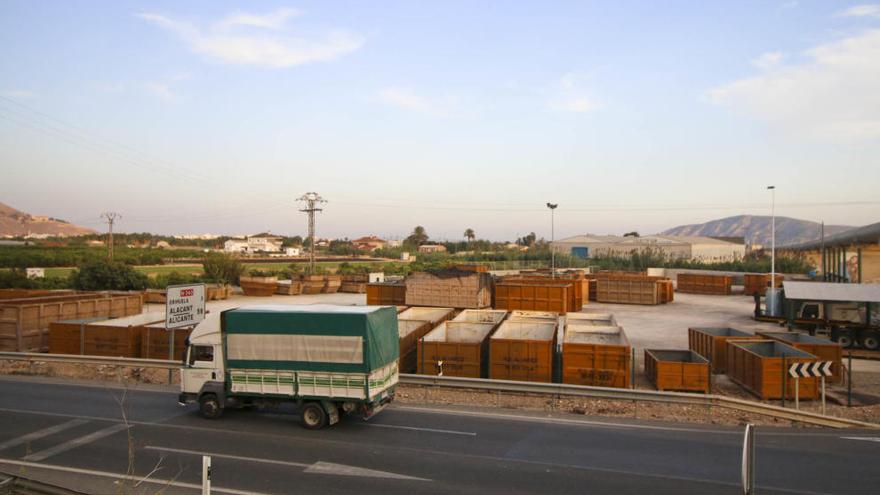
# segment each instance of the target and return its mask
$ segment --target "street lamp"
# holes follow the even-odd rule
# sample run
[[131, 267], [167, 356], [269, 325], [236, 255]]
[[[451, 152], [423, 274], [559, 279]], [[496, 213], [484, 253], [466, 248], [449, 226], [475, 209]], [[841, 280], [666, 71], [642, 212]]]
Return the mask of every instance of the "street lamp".
[[770, 285], [775, 288], [775, 186], [771, 185], [766, 188], [771, 191], [771, 280]]
[[555, 252], [553, 244], [555, 240], [555, 223], [554, 212], [558, 205], [547, 202], [546, 205], [551, 211], [551, 243], [550, 247], [551, 251], [551, 278], [555, 278]]

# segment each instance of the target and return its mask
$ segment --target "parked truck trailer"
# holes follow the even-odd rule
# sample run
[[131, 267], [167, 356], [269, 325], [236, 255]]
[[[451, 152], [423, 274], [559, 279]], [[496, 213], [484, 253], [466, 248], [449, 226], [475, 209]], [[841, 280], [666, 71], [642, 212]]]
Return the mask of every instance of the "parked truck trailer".
[[201, 415], [210, 419], [218, 419], [226, 408], [247, 407], [275, 407], [284, 403], [295, 403], [301, 411], [303, 427], [317, 429], [337, 423], [341, 414], [357, 413], [368, 419], [393, 400], [398, 377], [399, 348], [396, 309], [390, 306], [355, 306], [311, 305], [293, 306], [261, 305], [231, 309], [209, 316], [194, 329], [188, 340], [185, 362], [181, 370], [180, 405], [198, 403]]

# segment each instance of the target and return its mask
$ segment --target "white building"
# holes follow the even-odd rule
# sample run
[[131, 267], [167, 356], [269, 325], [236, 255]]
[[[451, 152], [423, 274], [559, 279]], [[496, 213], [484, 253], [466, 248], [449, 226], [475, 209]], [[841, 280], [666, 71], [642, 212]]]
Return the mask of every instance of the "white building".
[[629, 256], [635, 252], [656, 252], [672, 259], [684, 259], [707, 262], [720, 262], [740, 259], [745, 256], [745, 244], [710, 237], [690, 236], [652, 235], [639, 237], [602, 236], [586, 234], [562, 239], [552, 243], [552, 247], [555, 252], [582, 258], [592, 258], [598, 256]]
[[248, 252], [248, 241], [243, 239], [230, 239], [225, 241], [223, 250], [228, 253], [244, 253]]
[[269, 253], [276, 252], [282, 252], [282, 239], [283, 238], [266, 233], [261, 233], [247, 238], [248, 248], [248, 252], [265, 252]]
[[284, 248], [284, 252], [285, 256], [300, 256], [301, 252], [301, 249], [297, 247], [286, 247], [288, 248]]

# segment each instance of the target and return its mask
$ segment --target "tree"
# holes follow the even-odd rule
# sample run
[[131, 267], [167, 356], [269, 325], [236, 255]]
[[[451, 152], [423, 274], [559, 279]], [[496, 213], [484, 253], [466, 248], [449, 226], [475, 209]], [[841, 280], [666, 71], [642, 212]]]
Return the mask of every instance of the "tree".
[[516, 244], [529, 247], [535, 244], [537, 238], [536, 233], [532, 232], [527, 235], [517, 239]]
[[633, 237], [637, 238], [641, 236], [639, 234], [637, 231], [633, 231], [631, 232], [630, 232], [623, 234], [623, 237]]
[[467, 228], [464, 233], [463, 235], [468, 241], [469, 242], [473, 242], [476, 237], [475, 234], [474, 230], [470, 228]]
[[428, 234], [423, 226], [416, 226], [411, 234], [405, 239], [405, 243], [417, 246], [428, 242], [429, 238]]
[[111, 262], [104, 260], [97, 260], [88, 262], [72, 272], [70, 276], [71, 285], [77, 290], [145, 290], [148, 285], [148, 279], [146, 275], [137, 271], [132, 267], [120, 262]]
[[225, 284], [237, 284], [244, 270], [244, 268], [239, 260], [231, 255], [226, 253], [210, 253], [203, 258], [202, 264], [206, 281]]

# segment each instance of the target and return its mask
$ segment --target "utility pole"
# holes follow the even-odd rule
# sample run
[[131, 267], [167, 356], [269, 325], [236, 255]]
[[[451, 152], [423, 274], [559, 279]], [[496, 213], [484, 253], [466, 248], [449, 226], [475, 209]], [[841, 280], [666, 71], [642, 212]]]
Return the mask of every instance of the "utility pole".
[[555, 218], [554, 216], [555, 210], [558, 206], [558, 204], [553, 204], [548, 202], [546, 205], [551, 211], [551, 242], [550, 246], [551, 254], [551, 278], [555, 278], [555, 253], [553, 243], [555, 240]]
[[770, 185], [766, 188], [771, 191], [771, 281], [770, 286], [775, 288], [775, 186]]
[[317, 192], [308, 192], [296, 200], [305, 203], [306, 207], [298, 211], [307, 212], [309, 220], [308, 225], [308, 230], [310, 242], [310, 250], [309, 267], [310, 273], [315, 274], [315, 213], [323, 210], [315, 205], [328, 202], [322, 198]]
[[111, 263], [113, 260], [113, 247], [114, 243], [113, 236], [113, 226], [116, 220], [123, 218], [120, 214], [113, 212], [106, 212], [101, 214], [102, 219], [103, 218], [107, 220], [109, 233], [108, 246], [108, 258]]

